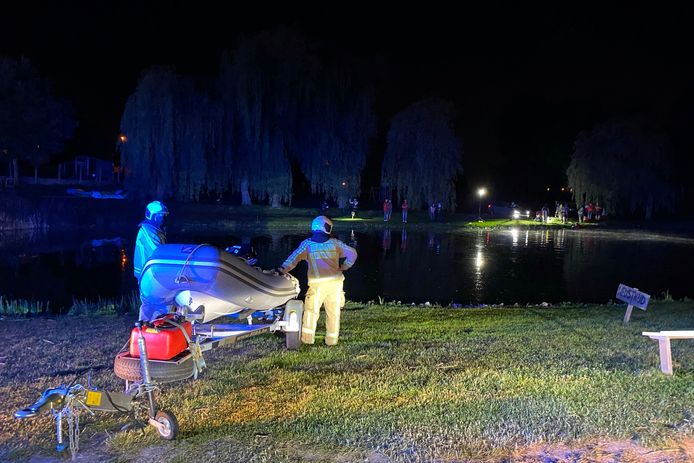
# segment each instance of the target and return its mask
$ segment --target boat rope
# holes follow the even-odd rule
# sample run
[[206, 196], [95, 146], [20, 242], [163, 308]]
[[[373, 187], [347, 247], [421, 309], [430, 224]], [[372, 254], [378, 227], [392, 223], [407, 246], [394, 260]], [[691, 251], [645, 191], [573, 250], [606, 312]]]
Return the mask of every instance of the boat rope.
[[204, 359], [201, 347], [197, 341], [193, 341], [188, 334], [184, 327], [180, 324], [170, 319], [165, 319], [166, 322], [178, 328], [183, 334], [188, 344], [190, 352], [193, 358], [193, 378], [197, 379], [199, 373], [202, 369], [206, 367], [206, 363]]
[[196, 246], [189, 254], [180, 270], [177, 275], [174, 281], [177, 285], [181, 282], [182, 278], [185, 278], [186, 282], [190, 282], [189, 278], [182, 275], [196, 251], [205, 246], [212, 246], [207, 243], [203, 243]]

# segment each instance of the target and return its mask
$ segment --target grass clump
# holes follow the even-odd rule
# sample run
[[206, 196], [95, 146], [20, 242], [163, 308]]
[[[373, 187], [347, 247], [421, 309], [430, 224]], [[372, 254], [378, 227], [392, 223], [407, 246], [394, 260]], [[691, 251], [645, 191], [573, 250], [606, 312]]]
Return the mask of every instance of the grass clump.
[[0, 315], [15, 316], [21, 316], [36, 315], [48, 313], [50, 306], [50, 302], [32, 301], [21, 299], [8, 299], [0, 295]]
[[68, 311], [68, 315], [75, 316], [79, 316], [86, 315], [90, 316], [107, 315], [118, 315], [130, 313], [137, 313], [140, 306], [140, 302], [138, 294], [134, 292], [131, 295], [118, 298], [103, 298], [99, 297], [96, 301], [85, 299], [73, 299], [73, 303]]

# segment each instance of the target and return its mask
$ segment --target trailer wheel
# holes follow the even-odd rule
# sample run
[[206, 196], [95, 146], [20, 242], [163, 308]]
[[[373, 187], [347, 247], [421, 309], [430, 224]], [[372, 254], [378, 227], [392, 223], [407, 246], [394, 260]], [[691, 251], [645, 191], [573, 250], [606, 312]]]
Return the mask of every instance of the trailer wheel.
[[[161, 383], [179, 381], [186, 379], [193, 376], [193, 370], [194, 362], [192, 356], [189, 356], [179, 363], [172, 362], [150, 361], [149, 364], [151, 379]], [[140, 359], [124, 354], [118, 354], [114, 361], [114, 372], [116, 376], [124, 380], [137, 382], [141, 381]]]
[[174, 414], [167, 411], [161, 410], [156, 413], [155, 420], [163, 425], [163, 429], [157, 428], [157, 432], [161, 439], [168, 440], [174, 440], [177, 436], [179, 429], [178, 423]]
[[285, 342], [287, 350], [296, 350], [300, 348], [301, 344], [301, 329], [303, 310], [303, 303], [298, 300], [293, 300], [286, 303], [283, 319], [289, 323], [289, 328], [293, 331], [285, 331]]

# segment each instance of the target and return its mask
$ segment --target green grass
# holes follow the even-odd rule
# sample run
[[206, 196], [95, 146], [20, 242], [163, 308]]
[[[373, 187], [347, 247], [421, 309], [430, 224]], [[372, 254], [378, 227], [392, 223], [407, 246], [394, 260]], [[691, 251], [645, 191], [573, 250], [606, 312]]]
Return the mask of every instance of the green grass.
[[17, 316], [36, 315], [48, 312], [50, 306], [50, 302], [32, 301], [21, 299], [8, 299], [0, 295], [0, 315]]
[[[487, 219], [480, 221], [469, 221], [465, 222], [465, 227], [478, 228], [532, 228], [536, 227], [555, 228], [571, 228], [576, 226], [577, 224], [575, 220], [571, 220], [566, 223], [562, 223], [559, 219], [551, 217], [548, 223], [544, 223], [526, 219], [515, 220], [511, 219]], [[585, 228], [590, 228], [597, 227], [598, 223], [584, 223], [579, 226]]]
[[[79, 316], [86, 315], [90, 316], [124, 314], [129, 313], [137, 313], [140, 305], [139, 297], [138, 293], [134, 292], [128, 296], [109, 298], [97, 298], [97, 300], [83, 299], [73, 299], [73, 305], [67, 310], [67, 314], [71, 316]], [[0, 294], [0, 315], [5, 315], [13, 317], [32, 316], [50, 314], [50, 301], [33, 301], [21, 299], [8, 299]]]
[[[305, 346], [298, 352], [281, 351], [273, 338], [255, 339], [236, 355], [213, 360], [203, 379], [189, 385], [182, 394], [176, 389], [165, 392], [163, 402], [177, 412], [185, 441], [212, 445], [230, 434], [250, 445], [259, 434], [276, 443], [296, 442], [321, 451], [380, 452], [400, 462], [414, 455], [423, 460], [500, 457], [516, 447], [544, 443], [572, 443], [601, 439], [634, 439], [647, 446], [666, 446], [669, 440], [694, 435], [694, 343], [687, 341], [673, 342], [675, 377], [664, 376], [658, 369], [657, 344], [641, 335], [644, 330], [691, 328], [694, 324], [691, 303], [655, 303], [646, 314], [639, 313], [627, 328], [620, 324], [625, 308], [616, 306], [544, 308], [462, 309], [355, 305], [344, 313], [341, 343], [335, 348]], [[139, 434], [120, 434], [113, 442], [137, 448], [143, 444]], [[193, 454], [182, 449], [181, 462]]]
[[[672, 444], [694, 436], [694, 341], [672, 341], [675, 376], [660, 373], [657, 343], [641, 335], [642, 331], [690, 329], [694, 326], [693, 303], [656, 301], [645, 312], [637, 311], [627, 327], [621, 325], [625, 307], [620, 305], [541, 307], [498, 307], [462, 309], [349, 303], [342, 316], [341, 340], [337, 347], [325, 348], [319, 335], [315, 346], [304, 346], [298, 351], [284, 351], [281, 335], [253, 338], [233, 347], [207, 353], [208, 367], [197, 381], [164, 386], [157, 398], [161, 407], [174, 411], [182, 428], [179, 441], [162, 444], [151, 430], [118, 432], [109, 440], [108, 451], [118, 459], [141, 458], [149, 452], [167, 456], [164, 461], [188, 462], [202, 454], [240, 461], [361, 461], [378, 453], [394, 461], [452, 461], [508, 458], [513, 452], [536, 445], [563, 444], [574, 447], [598, 442], [627, 440], [654, 449], [671, 448]], [[32, 345], [32, 335], [42, 347], [41, 355], [71, 344], [74, 350], [64, 362], [110, 362], [113, 348], [128, 337], [123, 318], [91, 317], [90, 331], [99, 333], [99, 349], [92, 349], [80, 323], [70, 323], [71, 317], [61, 318], [61, 338], [51, 337], [55, 345], [38, 342], [47, 332], [21, 335], [23, 345]], [[17, 391], [29, 392], [52, 381], [34, 367], [23, 384], [20, 378], [0, 385], [10, 405], [18, 406]], [[37, 430], [25, 434], [22, 423], [0, 420], [0, 447], [18, 442], [42, 445]], [[117, 387], [112, 374], [106, 369], [93, 380], [103, 387]], [[95, 429], [117, 429], [113, 418], [104, 417]], [[28, 351], [24, 361], [35, 365]], [[318, 334], [325, 331], [321, 320]]]
[[86, 316], [109, 315], [132, 313], [138, 313], [140, 305], [139, 293], [134, 292], [128, 296], [113, 298], [103, 298], [99, 297], [96, 301], [87, 299], [73, 299], [73, 303], [68, 311], [68, 315], [73, 316]]
[[[224, 206], [202, 205], [177, 205], [178, 210], [172, 210], [171, 223], [184, 231], [199, 230], [207, 230], [211, 227], [224, 230], [233, 230], [246, 228], [274, 230], [296, 230], [305, 231], [309, 230], [311, 220], [320, 213], [318, 209], [306, 208], [292, 208], [284, 207], [275, 209], [265, 206]], [[575, 223], [562, 224], [557, 218], [551, 218], [549, 223], [545, 224], [527, 220], [492, 219], [479, 222], [472, 220], [471, 214], [445, 214], [441, 220], [431, 221], [425, 211], [413, 211], [409, 213], [407, 227], [412, 229], [425, 228], [429, 230], [434, 229], [443, 231], [464, 228], [490, 228], [533, 227], [568, 228]], [[378, 210], [360, 210], [355, 218], [351, 219], [349, 210], [342, 211], [336, 208], [331, 208], [328, 213], [337, 228], [367, 229], [388, 226], [403, 226], [400, 212], [393, 212], [390, 222], [384, 222], [382, 212]], [[586, 227], [593, 227], [597, 224], [585, 224]], [[211, 222], [210, 217], [216, 217]]]

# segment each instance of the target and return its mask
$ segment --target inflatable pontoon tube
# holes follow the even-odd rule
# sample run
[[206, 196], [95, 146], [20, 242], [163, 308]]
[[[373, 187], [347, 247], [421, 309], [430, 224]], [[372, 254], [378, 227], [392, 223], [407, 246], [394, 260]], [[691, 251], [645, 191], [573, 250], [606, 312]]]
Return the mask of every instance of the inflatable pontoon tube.
[[245, 260], [211, 245], [167, 244], [158, 247], [144, 266], [140, 283], [140, 294], [143, 305], [166, 307], [173, 305], [186, 306], [195, 311], [204, 306], [204, 323], [218, 317], [239, 312], [247, 308], [260, 311], [269, 310], [283, 305], [288, 301], [297, 297], [300, 290], [298, 282], [293, 276], [280, 274], [248, 265]]

